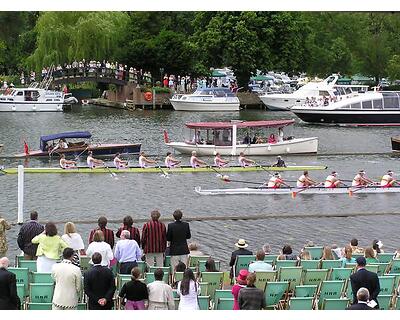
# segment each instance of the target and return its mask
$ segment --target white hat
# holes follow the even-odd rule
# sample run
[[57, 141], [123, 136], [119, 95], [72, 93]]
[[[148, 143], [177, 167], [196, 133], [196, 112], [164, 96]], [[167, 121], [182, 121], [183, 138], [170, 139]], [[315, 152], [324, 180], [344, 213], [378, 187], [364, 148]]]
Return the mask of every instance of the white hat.
[[237, 243], [235, 243], [235, 246], [239, 248], [244, 248], [248, 247], [248, 245], [244, 239], [239, 239]]

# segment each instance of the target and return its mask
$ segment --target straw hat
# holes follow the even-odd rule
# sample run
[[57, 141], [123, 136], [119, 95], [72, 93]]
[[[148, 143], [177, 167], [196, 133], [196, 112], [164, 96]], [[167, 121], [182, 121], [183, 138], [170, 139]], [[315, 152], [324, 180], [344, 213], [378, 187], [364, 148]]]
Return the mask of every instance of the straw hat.
[[239, 239], [237, 243], [235, 243], [235, 246], [239, 248], [244, 248], [248, 247], [248, 245], [244, 239]]

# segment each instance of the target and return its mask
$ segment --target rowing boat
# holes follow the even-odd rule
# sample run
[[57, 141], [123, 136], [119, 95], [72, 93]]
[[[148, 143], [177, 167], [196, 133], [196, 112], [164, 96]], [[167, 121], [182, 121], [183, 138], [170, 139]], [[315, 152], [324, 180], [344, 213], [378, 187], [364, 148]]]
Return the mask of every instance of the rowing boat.
[[369, 187], [361, 188], [353, 187], [327, 188], [319, 187], [303, 189], [299, 188], [286, 188], [274, 189], [262, 187], [257, 188], [241, 188], [219, 189], [203, 189], [199, 186], [195, 187], [195, 192], [201, 195], [283, 195], [292, 194], [293, 192], [297, 193], [306, 194], [325, 194], [329, 195], [336, 194], [348, 194], [350, 190], [357, 194], [366, 193], [400, 193], [400, 187], [383, 188], [381, 187]]
[[[215, 168], [205, 167], [195, 168], [184, 166], [172, 169], [168, 169], [162, 166], [162, 171], [169, 173], [175, 173], [216, 172], [214, 171], [223, 172], [250, 172], [266, 170], [269, 171], [293, 171], [316, 170], [323, 170], [327, 169], [327, 166], [299, 166], [277, 167], [272, 167], [268, 166], [262, 167], [257, 166], [245, 167], [236, 166], [221, 168]], [[161, 169], [157, 167], [142, 168], [138, 167], [131, 167], [124, 169], [108, 168], [110, 169], [99, 167], [100, 168], [91, 169], [87, 167], [81, 167], [65, 169], [56, 167], [40, 168], [30, 168], [28, 167], [23, 169], [25, 173], [59, 173], [63, 174], [80, 173], [107, 173], [111, 172], [120, 173], [160, 173]], [[18, 174], [18, 169], [16, 168], [2, 169], [2, 173], [13, 174]]]

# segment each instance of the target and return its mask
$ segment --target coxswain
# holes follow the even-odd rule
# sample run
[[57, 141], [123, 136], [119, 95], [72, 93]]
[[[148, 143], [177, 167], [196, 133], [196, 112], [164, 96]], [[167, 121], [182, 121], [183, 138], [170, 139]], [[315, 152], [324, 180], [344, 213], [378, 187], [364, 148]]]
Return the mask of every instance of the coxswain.
[[72, 160], [68, 160], [66, 159], [64, 154], [61, 154], [61, 157], [59, 163], [60, 167], [63, 169], [73, 168], [76, 167], [77, 162]]
[[222, 159], [220, 153], [216, 153], [214, 160], [215, 167], [216, 165], [218, 168], [222, 168], [228, 166], [229, 162], [230, 161]]
[[104, 166], [104, 161], [97, 159], [94, 158], [93, 155], [92, 151], [90, 151], [88, 152], [87, 161], [86, 159], [88, 167], [92, 169], [96, 167], [97, 166]]
[[165, 166], [169, 169], [175, 168], [177, 166], [181, 163], [181, 161], [174, 159], [171, 153], [172, 152], [167, 152], [167, 155], [164, 162], [165, 162]]
[[147, 165], [152, 165], [156, 164], [156, 161], [151, 159], [146, 158], [145, 153], [143, 151], [140, 153], [139, 160], [139, 165], [141, 168], [145, 168], [149, 166]]
[[353, 187], [362, 186], [366, 186], [370, 184], [375, 184], [375, 182], [369, 179], [365, 176], [365, 172], [364, 170], [360, 170], [355, 176], [352, 181], [352, 185]]
[[267, 184], [267, 188], [269, 188], [276, 189], [281, 188], [282, 185], [284, 185], [288, 187], [291, 187], [285, 183], [284, 182], [279, 173], [275, 173], [269, 180]]
[[296, 186], [299, 188], [306, 188], [315, 185], [319, 184], [318, 183], [310, 178], [309, 175], [308, 171], [307, 170], [303, 172], [303, 173], [298, 179], [296, 183]]
[[120, 153], [116, 153], [116, 154], [113, 161], [114, 165], [116, 169], [124, 169], [128, 167], [128, 161], [125, 161], [120, 158]]
[[245, 157], [243, 152], [240, 152], [238, 159], [238, 161], [241, 167], [245, 167], [255, 164], [255, 161], [247, 158]]
[[389, 170], [381, 179], [380, 185], [382, 186], [380, 187], [393, 187], [394, 184], [398, 182], [393, 178], [393, 171]]
[[196, 151], [192, 151], [192, 154], [190, 160], [190, 164], [192, 168], [196, 168], [198, 167], [207, 165], [204, 161], [197, 158], [197, 153]]
[[328, 175], [326, 179], [324, 184], [325, 188], [335, 188], [339, 187], [339, 186], [342, 182], [337, 178], [337, 174], [334, 170], [330, 175]]
[[273, 164], [273, 167], [286, 167], [286, 165], [284, 161], [281, 157], [282, 156], [277, 156], [277, 163]]

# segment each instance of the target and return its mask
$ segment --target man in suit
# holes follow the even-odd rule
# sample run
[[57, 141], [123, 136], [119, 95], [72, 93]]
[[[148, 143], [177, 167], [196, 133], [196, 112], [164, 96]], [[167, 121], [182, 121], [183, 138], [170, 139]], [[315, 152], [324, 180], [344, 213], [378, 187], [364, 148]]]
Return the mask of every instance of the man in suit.
[[380, 291], [379, 279], [376, 273], [369, 271], [365, 269], [366, 261], [365, 257], [359, 257], [356, 259], [357, 267], [357, 271], [353, 274], [350, 277], [353, 295], [353, 304], [357, 304], [357, 293], [360, 288], [367, 288], [370, 295], [370, 304], [376, 303], [375, 309], [379, 308], [377, 297]]
[[0, 258], [0, 310], [15, 310], [20, 309], [20, 300], [17, 294], [16, 282], [16, 278], [15, 274], [11, 273], [7, 269], [9, 265], [9, 261], [7, 257], [2, 257], [4, 258]]
[[238, 249], [232, 252], [232, 253], [229, 265], [231, 267], [230, 274], [230, 278], [233, 279], [233, 273], [234, 275], [233, 269], [235, 264], [236, 258], [236, 256], [241, 255], [253, 255], [251, 251], [247, 250], [248, 245], [244, 239], [239, 239], [237, 243], [235, 245]]
[[102, 257], [100, 253], [96, 252], [92, 256], [93, 265], [91, 269], [87, 271], [84, 275], [84, 289], [85, 293], [88, 297], [88, 310], [111, 310], [113, 306], [113, 296], [116, 289], [113, 272], [108, 268], [101, 265]]
[[357, 292], [357, 296], [358, 302], [350, 306], [345, 310], [374, 310], [368, 305], [369, 297], [369, 293], [368, 289], [361, 287]]
[[54, 293], [52, 303], [53, 303], [52, 310], [76, 310], [82, 286], [82, 276], [80, 268], [73, 264], [72, 261], [74, 258], [75, 251], [71, 248], [65, 248], [63, 252], [63, 261], [54, 265], [52, 269], [52, 277], [55, 281]]
[[173, 271], [176, 265], [181, 261], [186, 263], [189, 252], [190, 252], [187, 243], [187, 239], [190, 239], [191, 237], [190, 227], [188, 223], [181, 221], [183, 214], [181, 210], [175, 210], [173, 215], [175, 222], [168, 224], [168, 228], [166, 237], [170, 244], [170, 249], [169, 253], [171, 257], [171, 266]]

